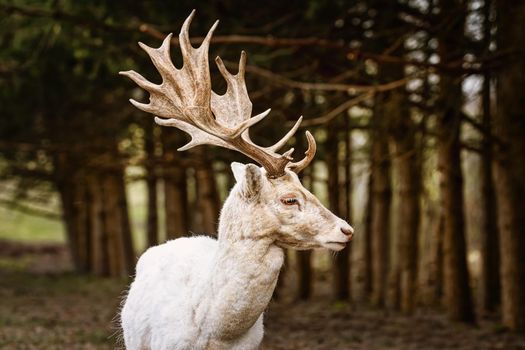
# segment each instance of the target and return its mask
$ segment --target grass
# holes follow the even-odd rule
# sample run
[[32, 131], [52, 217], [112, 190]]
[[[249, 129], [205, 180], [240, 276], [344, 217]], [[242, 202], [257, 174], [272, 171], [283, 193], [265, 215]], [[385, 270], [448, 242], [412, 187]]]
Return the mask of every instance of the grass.
[[[0, 207], [0, 240], [4, 239], [18, 242], [45, 243], [66, 243], [65, 227], [61, 221], [32, 215], [4, 207]], [[142, 252], [145, 246], [146, 226], [146, 188], [145, 181], [135, 181], [127, 185], [127, 193], [131, 223], [135, 248], [137, 252]], [[161, 231], [164, 225], [160, 225]], [[158, 219], [162, 220], [162, 216]]]
[[0, 279], [0, 298], [10, 302], [0, 303], [0, 349], [114, 349], [117, 341], [115, 334], [117, 326], [113, 320], [118, 312], [121, 295], [127, 281], [77, 276], [72, 274], [52, 275], [35, 275], [1, 268]]
[[65, 242], [65, 234], [62, 222], [56, 220], [40, 217], [30, 215], [6, 208], [0, 206], [0, 239], [6, 239], [14, 241], [31, 242], [54, 242], [58, 243]]

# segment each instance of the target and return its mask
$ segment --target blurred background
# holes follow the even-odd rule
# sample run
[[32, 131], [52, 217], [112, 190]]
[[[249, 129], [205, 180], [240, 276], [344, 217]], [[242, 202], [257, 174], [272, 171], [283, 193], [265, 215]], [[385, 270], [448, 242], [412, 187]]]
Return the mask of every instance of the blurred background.
[[[215, 235], [220, 206], [234, 182], [229, 165], [233, 161], [249, 161], [238, 153], [206, 146], [183, 152], [175, 151], [189, 140], [180, 130], [154, 125], [153, 117], [130, 106], [128, 98], [147, 102], [147, 94], [117, 72], [132, 69], [157, 82], [161, 79], [138, 41], [157, 48], [167, 33], [178, 33], [182, 23], [194, 7], [197, 11], [189, 34], [197, 45], [217, 18], [221, 21], [212, 41], [210, 58], [220, 55], [234, 72], [242, 49], [248, 52], [247, 83], [255, 114], [272, 107], [272, 113], [251, 131], [256, 144], [269, 145], [282, 137], [301, 114], [305, 121], [291, 143], [298, 159], [306, 149], [305, 128], [314, 133], [319, 148], [314, 162], [302, 173], [303, 183], [329, 208], [357, 228], [352, 245], [335, 255], [325, 251], [289, 252], [267, 317], [263, 349], [525, 349], [525, 52], [525, 1], [459, 0], [221, 1], [30, 1], [0, 0], [0, 349], [111, 349], [118, 341], [118, 325], [114, 319], [138, 257], [148, 247], [179, 237], [197, 234]], [[222, 94], [226, 85], [214, 64], [210, 64], [213, 89]], [[176, 38], [171, 52], [176, 66], [182, 65]]]

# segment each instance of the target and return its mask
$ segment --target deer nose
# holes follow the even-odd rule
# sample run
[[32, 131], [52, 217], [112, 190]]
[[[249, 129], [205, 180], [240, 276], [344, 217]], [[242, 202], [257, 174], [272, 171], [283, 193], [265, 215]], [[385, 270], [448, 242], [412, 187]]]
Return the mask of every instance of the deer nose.
[[346, 226], [348, 227], [341, 227], [341, 231], [344, 235], [348, 236], [349, 239], [352, 239], [354, 231], [354, 229], [350, 226]]

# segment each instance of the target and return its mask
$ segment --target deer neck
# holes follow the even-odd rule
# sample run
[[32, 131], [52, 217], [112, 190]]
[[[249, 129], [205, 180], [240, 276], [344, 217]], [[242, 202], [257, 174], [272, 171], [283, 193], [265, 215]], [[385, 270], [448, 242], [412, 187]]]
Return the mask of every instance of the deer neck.
[[[210, 292], [214, 297], [209, 309], [213, 328], [224, 339], [233, 339], [240, 336], [250, 329], [266, 308], [273, 293], [283, 261], [284, 254], [282, 249], [276, 246], [272, 237], [272, 227], [267, 227], [255, 218], [259, 211], [255, 204], [248, 204], [228, 198], [222, 210], [219, 225], [219, 246], [214, 267], [211, 274]], [[230, 197], [235, 196], [233, 192]]]

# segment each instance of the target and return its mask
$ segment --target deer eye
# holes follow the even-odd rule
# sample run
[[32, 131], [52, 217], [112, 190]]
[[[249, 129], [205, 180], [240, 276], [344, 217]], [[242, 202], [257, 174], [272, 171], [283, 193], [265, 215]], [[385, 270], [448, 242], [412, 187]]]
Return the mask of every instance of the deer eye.
[[293, 197], [284, 197], [280, 199], [281, 203], [282, 203], [289, 206], [291, 205], [295, 205], [299, 203], [297, 198]]

